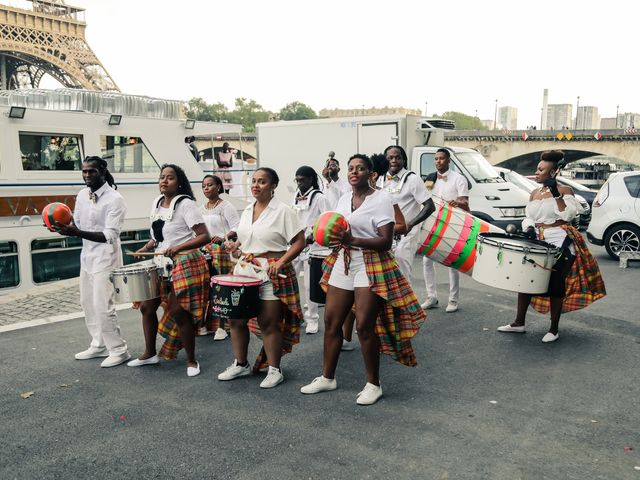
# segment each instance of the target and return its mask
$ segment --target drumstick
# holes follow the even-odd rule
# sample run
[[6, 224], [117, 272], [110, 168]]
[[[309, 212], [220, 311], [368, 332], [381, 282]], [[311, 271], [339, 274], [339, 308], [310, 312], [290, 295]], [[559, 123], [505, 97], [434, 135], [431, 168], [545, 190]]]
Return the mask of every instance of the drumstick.
[[165, 252], [135, 252], [128, 250], [124, 251], [127, 255], [136, 256], [163, 256]]
[[[264, 272], [268, 272], [268, 270], [261, 266], [239, 259], [237, 259], [230, 255], [231, 260], [232, 262], [241, 264], [249, 266], [255, 269], [256, 270]], [[277, 276], [280, 278], [287, 278], [286, 275], [278, 273]]]

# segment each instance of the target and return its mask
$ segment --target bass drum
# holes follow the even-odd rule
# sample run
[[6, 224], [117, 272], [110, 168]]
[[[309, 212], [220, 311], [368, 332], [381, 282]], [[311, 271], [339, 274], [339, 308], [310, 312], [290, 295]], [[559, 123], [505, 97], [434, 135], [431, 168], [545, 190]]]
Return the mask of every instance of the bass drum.
[[324, 305], [326, 301], [326, 294], [320, 286], [320, 281], [322, 277], [322, 264], [325, 259], [332, 251], [328, 249], [324, 249], [320, 250], [313, 250], [309, 252], [310, 275], [309, 282], [309, 299], [313, 302], [319, 304]]
[[257, 317], [261, 304], [259, 296], [259, 287], [263, 283], [259, 278], [241, 275], [226, 274], [213, 276], [211, 280], [210, 299], [210, 309], [213, 315], [220, 318], [229, 319], [247, 319]]

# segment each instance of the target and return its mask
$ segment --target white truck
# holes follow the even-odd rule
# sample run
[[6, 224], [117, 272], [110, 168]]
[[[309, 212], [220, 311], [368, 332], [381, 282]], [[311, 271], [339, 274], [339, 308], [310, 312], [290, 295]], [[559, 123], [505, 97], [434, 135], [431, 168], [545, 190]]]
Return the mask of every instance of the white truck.
[[[454, 129], [454, 123], [438, 119], [427, 119], [416, 115], [396, 114], [391, 115], [271, 122], [257, 124], [258, 165], [274, 168], [280, 176], [281, 184], [276, 193], [282, 201], [289, 203], [296, 188], [294, 178], [296, 169], [302, 165], [312, 166], [319, 174], [324, 167], [329, 151], [333, 151], [342, 168], [342, 176], [346, 176], [346, 164], [349, 157], [356, 153], [370, 154], [381, 153], [388, 145], [400, 145], [405, 149], [409, 158], [408, 168], [425, 178], [428, 174], [435, 171], [434, 158], [436, 150], [444, 145], [444, 129]], [[446, 146], [451, 154], [450, 168], [464, 175], [469, 184], [470, 206], [474, 215], [502, 228], [513, 223], [518, 229], [524, 216], [528, 196], [520, 189], [503, 179], [499, 174], [479, 152], [471, 149]]]

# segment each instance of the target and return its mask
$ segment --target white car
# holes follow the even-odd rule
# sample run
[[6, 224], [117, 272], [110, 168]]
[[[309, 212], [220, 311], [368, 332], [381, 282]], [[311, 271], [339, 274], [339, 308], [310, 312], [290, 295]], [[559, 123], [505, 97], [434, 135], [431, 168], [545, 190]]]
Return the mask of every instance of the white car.
[[598, 192], [593, 203], [592, 218], [587, 231], [587, 237], [590, 242], [596, 245], [604, 245], [608, 253], [612, 258], [618, 260], [620, 252], [640, 252], [640, 171], [632, 171], [612, 174]]

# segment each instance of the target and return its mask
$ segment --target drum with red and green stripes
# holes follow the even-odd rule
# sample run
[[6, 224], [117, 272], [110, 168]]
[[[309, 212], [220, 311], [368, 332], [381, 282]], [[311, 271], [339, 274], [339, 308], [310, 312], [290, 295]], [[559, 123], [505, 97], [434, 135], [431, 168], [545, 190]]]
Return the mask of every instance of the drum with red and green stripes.
[[54, 203], [47, 204], [42, 211], [42, 217], [45, 224], [48, 229], [51, 230], [56, 222], [62, 224], [67, 225], [71, 223], [73, 216], [71, 209], [66, 204], [58, 202], [52, 202]]
[[490, 232], [496, 232], [505, 233], [502, 229], [482, 220], [459, 208], [453, 207], [441, 199], [433, 197], [436, 208], [435, 212], [423, 222], [422, 231], [427, 236], [416, 251], [441, 264], [458, 270], [471, 276], [476, 256], [477, 237], [479, 233]]
[[313, 231], [312, 235], [315, 242], [325, 247], [332, 247], [337, 244], [341, 233], [348, 229], [348, 222], [343, 214], [333, 211], [327, 211], [320, 215], [317, 219], [313, 227]]

